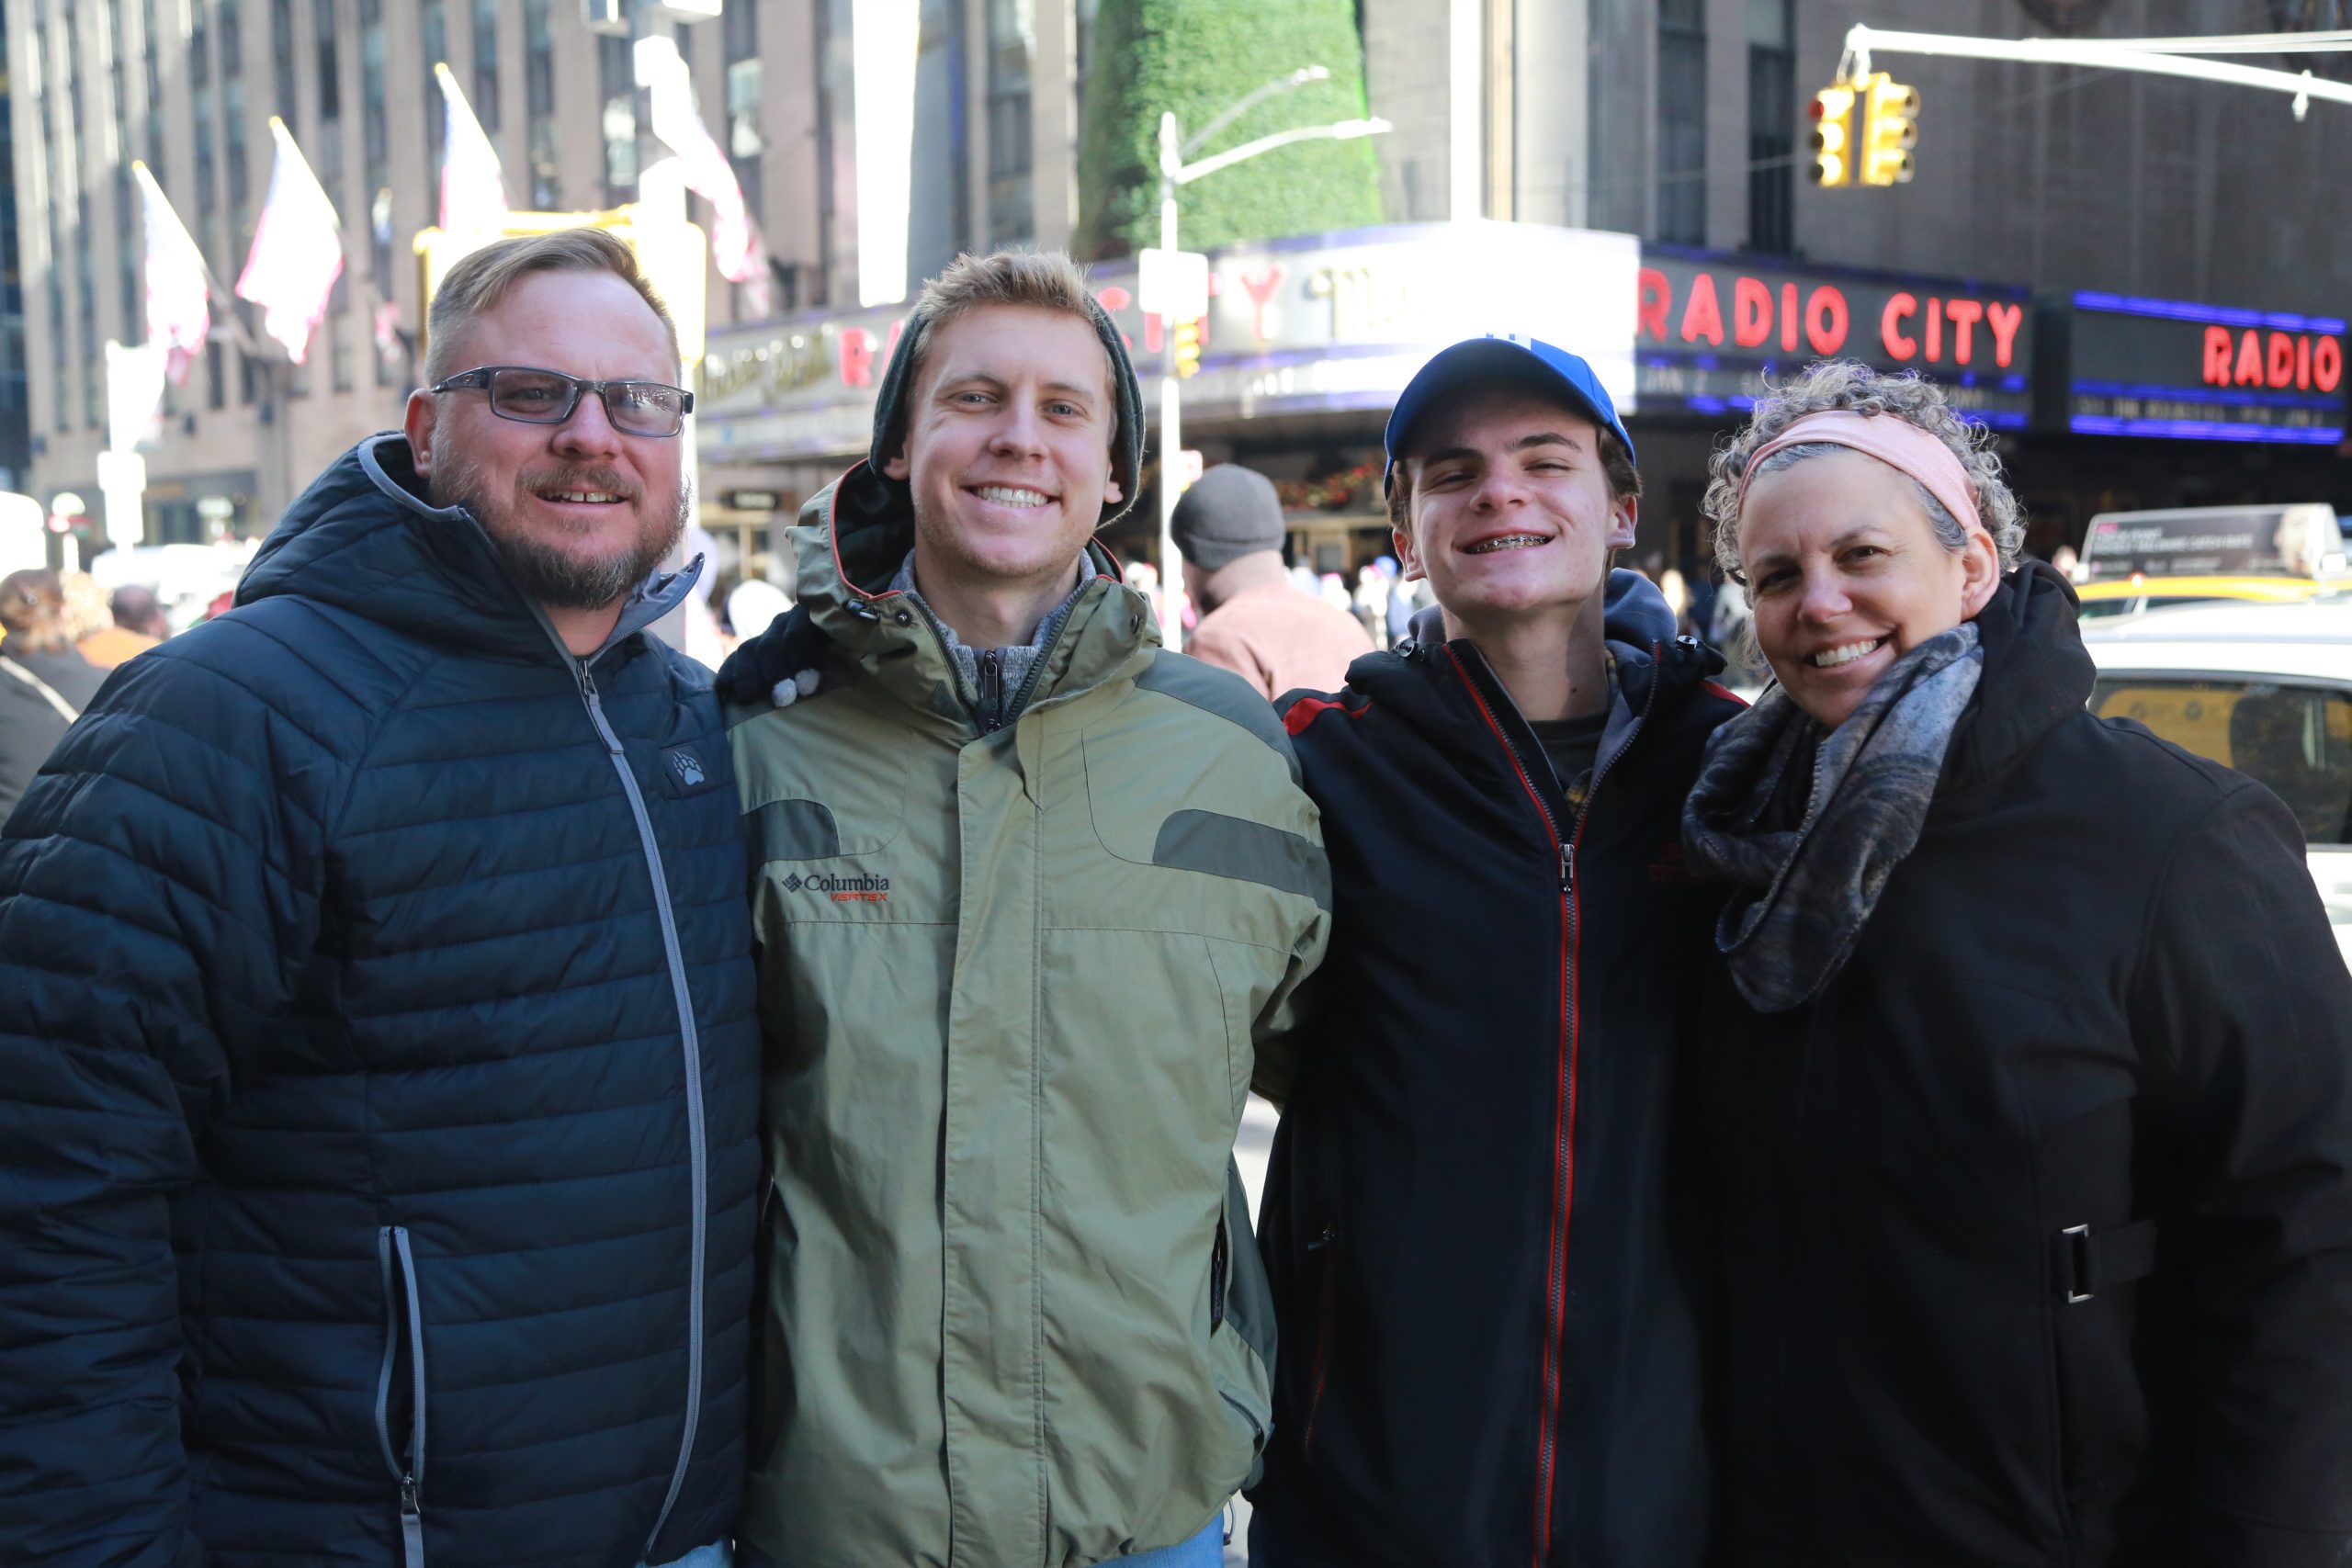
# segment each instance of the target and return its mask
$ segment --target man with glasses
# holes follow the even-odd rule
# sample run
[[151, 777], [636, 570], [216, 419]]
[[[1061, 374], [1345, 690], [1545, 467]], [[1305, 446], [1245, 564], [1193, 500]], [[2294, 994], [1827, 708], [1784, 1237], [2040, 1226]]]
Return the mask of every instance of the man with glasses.
[[127, 665], [65, 739], [0, 839], [0, 1562], [166, 1565], [532, 1563], [536, 1568], [724, 1567], [741, 1492], [757, 1103], [754, 978], [731, 756], [707, 676], [646, 630], [687, 593], [697, 568], [662, 573], [684, 514], [675, 331], [625, 246], [602, 232], [575, 231], [494, 243], [453, 267], [432, 305], [425, 389], [410, 398], [404, 432], [362, 441], [297, 500], [242, 581], [235, 609]]

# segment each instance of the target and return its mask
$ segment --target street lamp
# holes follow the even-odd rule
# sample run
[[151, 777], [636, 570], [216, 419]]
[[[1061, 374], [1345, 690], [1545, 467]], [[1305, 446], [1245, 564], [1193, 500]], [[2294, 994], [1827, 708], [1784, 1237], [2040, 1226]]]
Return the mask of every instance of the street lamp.
[[[1394, 128], [1385, 118], [1355, 118], [1277, 131], [1189, 164], [1182, 159], [1267, 97], [1330, 76], [1327, 67], [1308, 65], [1259, 87], [1222, 111], [1189, 141], [1181, 141], [1176, 114], [1163, 112], [1159, 135], [1160, 248], [1171, 266], [1178, 249], [1178, 189], [1187, 184], [1283, 147], [1319, 140], [1345, 141], [1384, 133]], [[1179, 649], [1182, 639], [1179, 586], [1182, 582], [1182, 562], [1173, 539], [1172, 520], [1177, 492], [1173, 470], [1182, 444], [1179, 383], [1171, 354], [1161, 380], [1159, 398], [1159, 566], [1161, 577], [1161, 626], [1164, 646]], [[1171, 334], [1176, 318], [1172, 310], [1163, 314]]]

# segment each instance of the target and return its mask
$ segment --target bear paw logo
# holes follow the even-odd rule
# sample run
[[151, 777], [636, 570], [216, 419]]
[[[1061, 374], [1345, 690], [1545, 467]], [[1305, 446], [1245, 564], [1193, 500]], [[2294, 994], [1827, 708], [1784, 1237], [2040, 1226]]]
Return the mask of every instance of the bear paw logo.
[[679, 750], [670, 753], [670, 761], [682, 784], [688, 788], [697, 788], [706, 783], [707, 775], [698, 760], [689, 753]]

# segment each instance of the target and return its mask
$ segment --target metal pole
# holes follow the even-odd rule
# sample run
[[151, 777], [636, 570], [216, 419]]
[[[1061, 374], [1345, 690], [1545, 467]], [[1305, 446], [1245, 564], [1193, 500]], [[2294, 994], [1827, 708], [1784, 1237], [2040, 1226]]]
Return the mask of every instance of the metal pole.
[[[1179, 383], [1174, 372], [1173, 337], [1176, 322], [1163, 315], [1163, 374], [1160, 381], [1159, 459], [1160, 605], [1163, 644], [1171, 650], [1181, 650], [1182, 638], [1181, 602], [1183, 581], [1182, 562], [1173, 536], [1172, 521], [1178, 492], [1176, 481], [1182, 440]], [[1178, 231], [1177, 192], [1181, 167], [1177, 119], [1173, 111], [1162, 113], [1159, 129], [1160, 249], [1171, 259], [1177, 251]]]

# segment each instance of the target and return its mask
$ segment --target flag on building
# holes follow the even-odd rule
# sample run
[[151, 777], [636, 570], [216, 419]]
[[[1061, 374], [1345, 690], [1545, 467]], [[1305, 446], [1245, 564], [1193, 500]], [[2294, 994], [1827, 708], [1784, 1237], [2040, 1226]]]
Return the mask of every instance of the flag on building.
[[174, 384], [184, 383], [192, 358], [202, 350], [209, 333], [209, 287], [204, 258], [144, 163], [134, 161], [132, 169], [141, 193], [144, 233], [144, 321], [148, 342], [165, 344], [167, 374]]
[[235, 286], [234, 294], [264, 308], [264, 333], [285, 346], [293, 363], [301, 364], [344, 266], [341, 224], [333, 206], [280, 118], [269, 119], [276, 152], [271, 183], [245, 267]]
[[654, 134], [680, 159], [685, 184], [712, 206], [711, 255], [722, 276], [747, 288], [747, 308], [754, 317], [768, 313], [769, 267], [763, 243], [748, 209], [730, 161], [707, 129], [695, 103], [686, 67], [673, 47], [656, 57], [656, 68], [650, 82]]
[[465, 98], [455, 75], [446, 63], [436, 63], [434, 71], [445, 101], [446, 127], [437, 225], [446, 232], [494, 232], [503, 228], [508, 211], [498, 155]]

